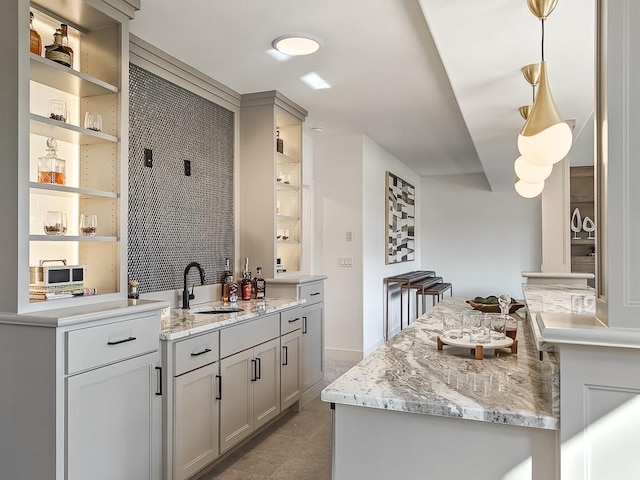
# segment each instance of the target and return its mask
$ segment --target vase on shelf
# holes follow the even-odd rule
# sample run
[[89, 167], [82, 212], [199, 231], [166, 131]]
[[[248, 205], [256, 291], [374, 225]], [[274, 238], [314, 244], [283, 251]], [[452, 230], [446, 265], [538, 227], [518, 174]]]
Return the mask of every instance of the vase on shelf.
[[579, 209], [575, 208], [572, 215], [571, 222], [571, 229], [574, 234], [572, 239], [579, 239], [581, 238], [577, 235], [582, 229], [582, 221]]
[[595, 225], [593, 221], [590, 217], [586, 216], [583, 221], [582, 229], [586, 232], [588, 233], [588, 239], [594, 239], [593, 233], [596, 229]]

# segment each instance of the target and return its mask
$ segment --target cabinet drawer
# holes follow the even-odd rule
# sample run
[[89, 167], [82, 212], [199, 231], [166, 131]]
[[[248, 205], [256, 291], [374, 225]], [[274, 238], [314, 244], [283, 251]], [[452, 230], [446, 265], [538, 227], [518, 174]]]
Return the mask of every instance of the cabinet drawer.
[[103, 325], [70, 331], [66, 333], [66, 373], [69, 374], [93, 368], [157, 350], [159, 346], [160, 316], [156, 314]]
[[285, 334], [296, 330], [302, 328], [302, 307], [292, 309], [281, 312], [280, 317], [280, 334], [285, 336]]
[[305, 299], [307, 305], [318, 303], [324, 301], [324, 286], [323, 282], [318, 282], [302, 285], [300, 288], [300, 299]]
[[227, 328], [220, 331], [220, 357], [224, 358], [262, 343], [280, 336], [280, 314], [273, 314], [271, 315]]
[[174, 377], [184, 373], [219, 360], [219, 332], [216, 331], [175, 342], [173, 346], [174, 364]]

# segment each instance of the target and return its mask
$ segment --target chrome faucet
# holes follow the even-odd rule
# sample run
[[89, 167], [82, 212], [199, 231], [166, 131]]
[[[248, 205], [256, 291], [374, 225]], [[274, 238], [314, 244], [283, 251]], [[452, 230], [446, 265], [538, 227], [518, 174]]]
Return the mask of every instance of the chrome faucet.
[[188, 292], [187, 280], [187, 276], [191, 268], [195, 267], [199, 270], [201, 285], [204, 285], [205, 281], [205, 276], [204, 271], [202, 267], [199, 263], [195, 262], [190, 262], [185, 269], [184, 274], [183, 294], [182, 301], [182, 309], [189, 309], [189, 301], [195, 298], [193, 291], [193, 287], [191, 293]]

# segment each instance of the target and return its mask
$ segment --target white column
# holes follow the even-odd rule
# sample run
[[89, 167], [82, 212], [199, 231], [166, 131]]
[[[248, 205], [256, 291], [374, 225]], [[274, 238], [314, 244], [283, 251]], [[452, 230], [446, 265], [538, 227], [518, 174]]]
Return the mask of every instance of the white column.
[[542, 193], [542, 260], [541, 271], [547, 273], [564, 273], [571, 272], [571, 251], [569, 222], [570, 188], [570, 159], [567, 157], [554, 166], [552, 173], [545, 183], [545, 187]]

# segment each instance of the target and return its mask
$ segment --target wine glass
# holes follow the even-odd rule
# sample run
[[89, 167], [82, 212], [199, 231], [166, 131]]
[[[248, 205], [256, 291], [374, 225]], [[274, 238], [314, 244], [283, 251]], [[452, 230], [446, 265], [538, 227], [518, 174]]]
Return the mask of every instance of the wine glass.
[[102, 119], [101, 114], [94, 112], [86, 112], [85, 117], [85, 128], [93, 131], [100, 132], [102, 129]]
[[82, 236], [95, 236], [97, 228], [97, 216], [94, 214], [81, 214], [80, 221], [80, 232]]

